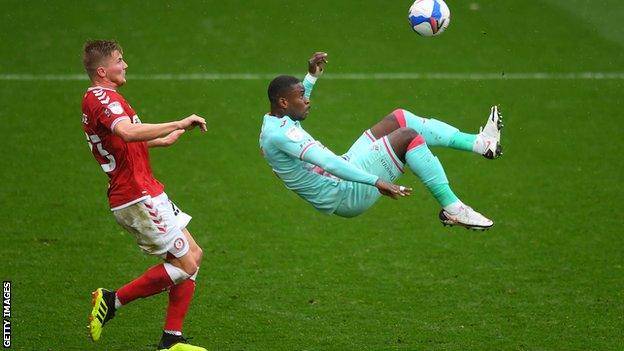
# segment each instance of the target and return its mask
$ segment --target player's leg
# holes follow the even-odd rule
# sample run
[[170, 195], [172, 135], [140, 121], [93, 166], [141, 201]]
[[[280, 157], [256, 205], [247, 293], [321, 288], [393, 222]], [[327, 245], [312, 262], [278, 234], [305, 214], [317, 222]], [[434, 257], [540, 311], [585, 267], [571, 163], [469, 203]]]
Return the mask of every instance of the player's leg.
[[149, 254], [165, 258], [170, 257], [174, 258], [150, 268], [141, 276], [117, 290], [117, 297], [120, 303], [124, 305], [139, 298], [144, 298], [161, 292], [167, 288], [187, 279], [197, 271], [197, 265], [194, 255], [191, 251], [191, 244], [184, 234], [183, 230], [192, 219], [189, 215], [181, 211], [169, 200], [164, 193], [153, 199], [139, 203], [137, 207], [131, 206], [128, 213], [122, 212], [126, 209], [118, 211], [115, 215], [119, 222], [136, 235], [139, 245]]
[[195, 290], [197, 274], [202, 260], [203, 253], [201, 248], [197, 244], [189, 231], [185, 228], [183, 232], [188, 242], [190, 248], [188, 253], [182, 257], [178, 258], [171, 256], [168, 258], [168, 262], [183, 269], [188, 273], [194, 269], [194, 273], [189, 278], [171, 287], [169, 291], [169, 301], [163, 333], [158, 348], [172, 350], [176, 344], [183, 344], [185, 348], [191, 347], [201, 349], [187, 344], [182, 333], [183, 322], [194, 294]]
[[93, 308], [90, 317], [90, 322], [89, 327], [92, 340], [97, 341], [100, 337], [104, 324], [114, 317], [116, 311], [123, 306], [139, 298], [145, 298], [160, 293], [175, 284], [189, 278], [191, 276], [182, 269], [166, 262], [151, 267], [140, 276], [121, 287], [116, 291], [111, 291], [100, 288], [93, 293]]
[[397, 109], [383, 119], [370, 129], [370, 133], [377, 139], [392, 132], [400, 128], [411, 128], [417, 131], [425, 140], [429, 146], [439, 146], [478, 153], [489, 159], [492, 159], [502, 155], [502, 148], [500, 142], [500, 130], [503, 126], [502, 119], [497, 107], [493, 105], [484, 128], [483, 126], [478, 134], [471, 134], [462, 132], [450, 125], [436, 119], [419, 117], [409, 111], [402, 109]]
[[[169, 252], [178, 258], [185, 256], [190, 249], [190, 244], [180, 229], [180, 221], [185, 222], [183, 228], [189, 222], [191, 217], [172, 206], [165, 193], [119, 210], [114, 211], [114, 215], [119, 224], [134, 235], [140, 247], [148, 254], [163, 257]], [[191, 277], [197, 269], [190, 253], [187, 259], [182, 259], [178, 266], [168, 262], [161, 263], [150, 268], [140, 276], [115, 291], [109, 291], [105, 289], [97, 289], [93, 294], [93, 308], [90, 316], [89, 329], [92, 340], [97, 341], [100, 337], [103, 326], [114, 316], [117, 309], [139, 298], [145, 298], [159, 293], [174, 285]]]
[[434, 197], [439, 203], [443, 209], [440, 213], [440, 218], [444, 224], [460, 225], [473, 229], [486, 229], [492, 226], [493, 222], [472, 209], [466, 205], [455, 195], [450, 186], [447, 178], [439, 159], [432, 154], [427, 145], [425, 138], [412, 128], [399, 128], [388, 135], [387, 137], [395, 153], [420, 179]]

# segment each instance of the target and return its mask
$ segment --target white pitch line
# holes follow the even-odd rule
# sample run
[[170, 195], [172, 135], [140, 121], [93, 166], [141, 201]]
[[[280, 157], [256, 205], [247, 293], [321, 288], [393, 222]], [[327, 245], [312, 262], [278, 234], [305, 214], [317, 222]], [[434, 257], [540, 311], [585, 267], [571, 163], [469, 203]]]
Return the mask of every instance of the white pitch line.
[[[624, 80], [624, 72], [543, 72], [473, 73], [433, 72], [427, 73], [405, 72], [400, 73], [328, 73], [322, 78], [334, 80], [471, 80], [475, 81], [484, 80]], [[192, 73], [184, 74], [163, 73], [159, 74], [128, 74], [127, 79], [132, 80], [139, 80], [192, 81], [196, 80], [203, 81], [238, 80], [270, 80], [279, 74], [267, 73]], [[0, 81], [88, 81], [86, 74], [22, 74], [0, 73]], [[299, 77], [304, 74], [292, 74]]]

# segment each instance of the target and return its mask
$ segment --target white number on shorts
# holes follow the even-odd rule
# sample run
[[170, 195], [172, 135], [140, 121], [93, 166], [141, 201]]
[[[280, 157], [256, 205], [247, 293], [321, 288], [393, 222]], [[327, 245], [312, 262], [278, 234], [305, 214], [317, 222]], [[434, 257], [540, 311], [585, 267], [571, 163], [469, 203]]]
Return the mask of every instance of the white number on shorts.
[[104, 172], [108, 173], [113, 171], [116, 167], [116, 162], [114, 156], [109, 153], [108, 151], [103, 148], [101, 140], [98, 135], [92, 134], [94, 135], [87, 135], [87, 141], [91, 150], [93, 150], [94, 145], [101, 156], [105, 157], [109, 162], [104, 164], [100, 164]]

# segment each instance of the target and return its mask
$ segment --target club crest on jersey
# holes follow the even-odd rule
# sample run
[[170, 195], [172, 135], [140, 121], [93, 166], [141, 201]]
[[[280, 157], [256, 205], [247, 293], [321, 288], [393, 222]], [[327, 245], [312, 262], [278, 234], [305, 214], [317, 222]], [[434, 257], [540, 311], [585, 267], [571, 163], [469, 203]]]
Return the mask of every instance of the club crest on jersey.
[[298, 128], [296, 127], [292, 127], [286, 132], [286, 136], [291, 140], [295, 142], [300, 142], [303, 138], [304, 137], [302, 131]]
[[113, 113], [118, 115], [124, 113], [123, 108], [119, 102], [118, 101], [114, 101], [107, 106], [109, 110]]
[[111, 117], [112, 113], [110, 109], [106, 108], [104, 110], [104, 115], [105, 113], [106, 117]]

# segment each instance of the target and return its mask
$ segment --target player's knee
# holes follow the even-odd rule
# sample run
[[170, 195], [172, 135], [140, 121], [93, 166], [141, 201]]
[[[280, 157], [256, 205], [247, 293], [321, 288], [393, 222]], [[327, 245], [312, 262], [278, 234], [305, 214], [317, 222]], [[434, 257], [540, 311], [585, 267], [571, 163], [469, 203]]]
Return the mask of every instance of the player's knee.
[[400, 129], [401, 128], [405, 128], [407, 126], [405, 116], [405, 110], [400, 108], [396, 108], [392, 113], [392, 114], [387, 117], [388, 118], [395, 120], [398, 124]]
[[195, 263], [196, 261], [197, 266], [200, 266], [203, 258], [203, 249], [202, 251], [201, 247], [197, 246], [194, 251]]
[[405, 128], [401, 128], [396, 131], [399, 136], [400, 139], [405, 142], [409, 142], [415, 138], [419, 135], [417, 131], [412, 128], [406, 127]]
[[192, 276], [197, 271], [199, 266], [198, 266], [197, 262], [193, 259], [194, 260], [186, 260], [182, 265], [182, 269], [188, 276]]
[[188, 276], [190, 277], [194, 275], [197, 271], [198, 270], [198, 266], [195, 264], [184, 267], [183, 269]]

